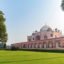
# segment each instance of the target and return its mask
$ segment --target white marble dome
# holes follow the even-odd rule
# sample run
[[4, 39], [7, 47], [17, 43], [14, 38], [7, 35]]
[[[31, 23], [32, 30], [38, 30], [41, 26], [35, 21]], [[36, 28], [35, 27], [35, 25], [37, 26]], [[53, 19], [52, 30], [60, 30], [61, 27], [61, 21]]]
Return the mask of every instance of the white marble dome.
[[52, 31], [52, 27], [51, 29], [48, 25], [44, 25], [40, 30], [41, 32], [44, 31]]

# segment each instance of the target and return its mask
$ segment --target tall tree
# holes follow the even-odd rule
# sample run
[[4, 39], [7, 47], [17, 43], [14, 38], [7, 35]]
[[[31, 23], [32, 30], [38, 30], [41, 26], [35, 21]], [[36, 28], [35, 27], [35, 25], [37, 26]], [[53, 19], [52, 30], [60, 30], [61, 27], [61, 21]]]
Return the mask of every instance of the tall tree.
[[0, 41], [3, 45], [4, 49], [6, 47], [6, 43], [8, 39], [8, 35], [6, 31], [6, 27], [5, 22], [6, 18], [5, 20], [4, 14], [1, 10], [0, 13]]
[[63, 11], [64, 11], [64, 0], [62, 0], [61, 6]]

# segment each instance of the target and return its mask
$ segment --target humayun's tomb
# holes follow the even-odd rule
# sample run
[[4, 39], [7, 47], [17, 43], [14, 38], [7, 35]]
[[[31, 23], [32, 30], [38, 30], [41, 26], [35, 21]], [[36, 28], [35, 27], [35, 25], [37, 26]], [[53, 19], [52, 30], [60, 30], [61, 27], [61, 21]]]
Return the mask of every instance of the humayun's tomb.
[[20, 49], [58, 49], [62, 48], [63, 50], [64, 46], [64, 38], [61, 32], [61, 31], [56, 28], [54, 30], [50, 27], [48, 25], [44, 25], [40, 30], [39, 32], [37, 31], [36, 31], [33, 33], [31, 34], [33, 35], [27, 36], [27, 42], [23, 42], [12, 44], [12, 46], [14, 46]]

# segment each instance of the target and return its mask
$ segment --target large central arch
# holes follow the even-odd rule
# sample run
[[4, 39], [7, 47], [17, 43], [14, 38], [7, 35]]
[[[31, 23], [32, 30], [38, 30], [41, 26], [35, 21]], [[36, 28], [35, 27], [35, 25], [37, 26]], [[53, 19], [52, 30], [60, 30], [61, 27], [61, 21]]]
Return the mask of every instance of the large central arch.
[[38, 34], [36, 37], [36, 40], [40, 40], [40, 36]]

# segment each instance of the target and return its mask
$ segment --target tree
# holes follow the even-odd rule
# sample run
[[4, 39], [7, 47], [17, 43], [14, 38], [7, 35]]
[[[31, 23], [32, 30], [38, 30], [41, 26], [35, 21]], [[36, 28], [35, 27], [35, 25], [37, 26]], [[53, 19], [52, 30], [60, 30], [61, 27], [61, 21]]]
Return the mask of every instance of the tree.
[[63, 11], [64, 11], [64, 0], [62, 0], [61, 6]]
[[0, 13], [0, 41], [3, 45], [4, 49], [6, 47], [6, 43], [8, 39], [8, 35], [6, 31], [6, 27], [5, 22], [6, 18], [5, 20], [4, 14], [1, 10]]

